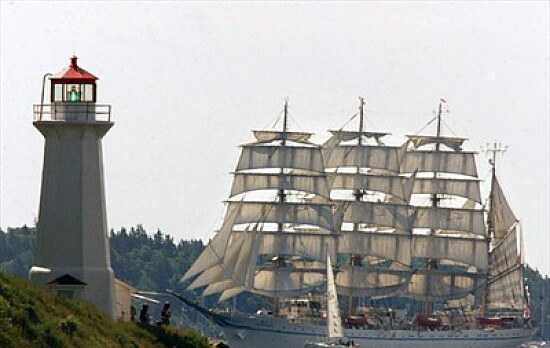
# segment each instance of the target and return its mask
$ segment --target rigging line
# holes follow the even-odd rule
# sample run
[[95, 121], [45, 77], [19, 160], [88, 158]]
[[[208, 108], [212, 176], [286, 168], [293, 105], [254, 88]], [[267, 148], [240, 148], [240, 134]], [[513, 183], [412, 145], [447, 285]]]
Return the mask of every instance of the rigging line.
[[291, 121], [293, 121], [293, 122], [297, 127], [300, 131], [304, 131], [304, 130], [300, 125], [296, 119], [292, 116], [290, 112], [288, 112], [288, 116]]
[[437, 116], [434, 116], [430, 121], [414, 134], [417, 135], [425, 129], [435, 121], [437, 120]]
[[[380, 127], [372, 121], [372, 117], [370, 118], [365, 118], [366, 124], [372, 126], [372, 129], [381, 129], [381, 127]], [[371, 115], [373, 114], [372, 109], [367, 109], [364, 111], [369, 111]]]
[[351, 116], [342, 126], [340, 129], [341, 130], [342, 130], [352, 121], [360, 114], [357, 112]]
[[267, 123], [267, 125], [263, 127], [263, 129], [267, 129], [268, 128], [270, 124], [272, 124], [271, 128], [275, 128], [278, 123], [279, 122], [284, 111], [285, 110], [280, 110], [278, 114], [271, 120]]
[[451, 132], [455, 137], [459, 137], [458, 136], [448, 124], [442, 119], [441, 121], [444, 126], [445, 126], [447, 130]]

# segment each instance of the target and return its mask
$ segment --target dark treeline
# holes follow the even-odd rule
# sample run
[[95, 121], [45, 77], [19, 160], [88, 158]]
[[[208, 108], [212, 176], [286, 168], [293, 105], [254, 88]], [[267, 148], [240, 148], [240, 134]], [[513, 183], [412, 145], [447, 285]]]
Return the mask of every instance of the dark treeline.
[[[172, 289], [190, 298], [198, 299], [196, 292], [186, 292], [185, 287], [189, 284], [180, 282], [181, 277], [204, 249], [204, 244], [199, 240], [181, 240], [176, 243], [171, 235], [162, 233], [159, 229], [155, 234], [148, 234], [140, 224], [129, 229], [123, 228], [117, 231], [110, 230], [110, 239], [111, 263], [116, 277], [141, 290], [162, 292], [168, 289]], [[24, 278], [28, 278], [28, 272], [33, 262], [33, 254], [36, 229], [24, 226], [19, 228], [10, 228], [6, 231], [0, 230], [0, 270]], [[525, 273], [530, 292], [532, 303], [532, 314], [535, 321], [540, 322], [544, 303], [546, 317], [550, 314], [550, 277], [543, 278], [537, 270], [527, 267]], [[178, 303], [174, 303], [175, 309], [183, 313], [178, 317], [182, 325], [189, 325], [190, 321], [206, 330], [213, 329], [195, 313], [188, 311]], [[255, 311], [260, 304], [255, 298], [246, 294], [240, 294], [236, 299], [238, 308], [247, 312]], [[226, 303], [216, 304], [215, 298], [210, 297], [202, 304], [208, 307], [212, 307], [217, 305], [222, 307], [234, 305], [233, 301]], [[546, 320], [546, 339], [550, 337], [550, 320]]]

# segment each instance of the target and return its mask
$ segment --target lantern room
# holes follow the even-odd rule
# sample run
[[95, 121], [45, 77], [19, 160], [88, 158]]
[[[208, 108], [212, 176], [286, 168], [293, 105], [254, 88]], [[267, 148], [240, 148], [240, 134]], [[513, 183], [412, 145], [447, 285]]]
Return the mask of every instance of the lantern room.
[[51, 85], [51, 103], [95, 103], [97, 95], [97, 87], [96, 83], [97, 77], [78, 66], [77, 61], [77, 57], [73, 55], [70, 59], [70, 65], [65, 69], [50, 77]]

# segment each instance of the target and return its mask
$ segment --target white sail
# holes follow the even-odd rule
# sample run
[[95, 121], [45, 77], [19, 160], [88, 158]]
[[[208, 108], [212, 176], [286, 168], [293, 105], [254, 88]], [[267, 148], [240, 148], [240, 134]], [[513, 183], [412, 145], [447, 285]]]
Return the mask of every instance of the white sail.
[[327, 173], [329, 184], [332, 190], [367, 190], [380, 192], [388, 194], [398, 198], [404, 202], [408, 202], [412, 191], [407, 184], [410, 178], [396, 175], [382, 175], [370, 174], [368, 175], [356, 173], [336, 172], [334, 173]]
[[336, 237], [334, 234], [297, 233], [293, 232], [289, 233], [273, 232], [269, 233], [265, 232], [258, 238], [258, 247], [257, 251], [259, 254], [274, 255], [292, 255], [299, 256], [303, 258], [318, 260], [323, 260], [327, 253], [333, 255], [335, 249]]
[[493, 244], [497, 244], [508, 232], [513, 225], [518, 221], [510, 207], [499, 183], [498, 179], [494, 176], [493, 180], [491, 201], [490, 220], [493, 225], [494, 234]]
[[438, 230], [461, 231], [466, 233], [464, 234], [474, 234], [480, 236], [486, 236], [486, 231], [483, 211], [479, 210], [438, 207], [415, 207], [416, 212], [414, 222], [414, 228], [424, 228]]
[[504, 274], [495, 279], [489, 281], [487, 292], [487, 307], [491, 309], [514, 309], [519, 311], [524, 309], [525, 305], [524, 294], [523, 273], [521, 267], [517, 267], [508, 273]]
[[338, 242], [338, 253], [375, 256], [384, 259], [394, 260], [404, 265], [410, 265], [411, 261], [411, 235], [391, 233], [383, 233], [342, 231], [339, 236]]
[[230, 204], [227, 209], [226, 215], [221, 228], [190, 268], [181, 279], [182, 282], [185, 281], [209, 268], [219, 264], [224, 258], [234, 222], [239, 212], [241, 205], [238, 203]]
[[327, 255], [327, 274], [326, 278], [327, 286], [327, 339], [330, 341], [340, 338], [344, 337], [344, 330], [342, 324], [339, 307], [332, 265], [331, 261], [330, 256]]
[[419, 300], [441, 300], [458, 299], [475, 292], [484, 285], [485, 279], [484, 275], [480, 273], [474, 273], [433, 270], [428, 272], [424, 271], [413, 274], [406, 296], [412, 298]]
[[231, 202], [228, 204], [240, 204], [242, 206], [235, 220], [235, 224], [240, 224], [255, 223], [259, 221], [266, 223], [272, 223], [281, 224], [285, 223], [294, 224], [300, 224], [316, 226], [332, 231], [334, 226], [333, 221], [333, 208], [332, 204], [323, 204], [299, 202], [276, 202], [258, 201], [250, 202]]
[[372, 168], [391, 171], [396, 173], [400, 171], [400, 147], [371, 146], [367, 145], [355, 146], [338, 145], [330, 150], [330, 157], [325, 159], [327, 168], [351, 167], [368, 168]]
[[230, 288], [223, 291], [218, 300], [220, 302], [227, 300], [240, 294], [246, 291], [246, 288], [245, 288], [241, 286], [237, 286], [239, 287]]
[[280, 174], [258, 173], [235, 173], [230, 195], [232, 197], [246, 192], [258, 190], [276, 190], [280, 189], [306, 192], [327, 198], [329, 197], [327, 182], [324, 175], [304, 174]]
[[340, 267], [336, 279], [337, 288], [340, 295], [357, 296], [374, 296], [378, 298], [391, 295], [396, 295], [405, 290], [412, 274], [410, 270], [386, 268], [364, 267], [347, 265]]
[[516, 267], [520, 264], [519, 254], [517, 242], [517, 231], [515, 227], [501, 240], [489, 254], [490, 270], [490, 276], [496, 277]]
[[319, 147], [297, 147], [287, 146], [287, 147], [267, 145], [263, 146], [253, 145], [244, 145], [241, 154], [237, 167], [237, 171], [247, 170], [288, 168], [299, 169], [319, 173], [324, 171], [323, 161]]
[[[242, 273], [247, 270], [243, 268], [245, 267], [250, 258], [250, 252], [253, 248], [254, 234], [253, 230], [245, 233], [233, 234], [226, 247], [226, 252], [223, 259], [219, 260], [217, 264], [205, 270], [189, 285], [188, 289], [193, 289], [218, 282], [228, 280], [232, 280], [239, 285], [245, 281], [240, 279], [246, 275]], [[238, 277], [240, 281], [237, 280]]]
[[524, 290], [523, 278], [519, 252], [517, 242], [517, 230], [514, 228], [507, 233], [489, 254], [490, 267], [489, 272], [489, 279], [487, 291], [487, 307], [492, 308], [524, 309], [524, 298], [523, 294]]
[[356, 224], [360, 223], [372, 226], [392, 228], [402, 231], [410, 231], [412, 226], [412, 211], [409, 206], [398, 204], [364, 201], [354, 201], [348, 202], [348, 206], [343, 213], [343, 223], [352, 223]]
[[479, 270], [488, 270], [487, 242], [485, 239], [475, 238], [460, 238], [448, 236], [429, 235], [414, 235], [412, 239], [412, 257], [416, 257], [429, 258], [441, 260], [450, 260], [477, 267]]
[[459, 174], [473, 177], [477, 177], [477, 172], [475, 160], [475, 153], [469, 152], [453, 152], [419, 151], [408, 151], [405, 156], [402, 168], [402, 172], [407, 173], [411, 173], [415, 171], [422, 172], [433, 172]]
[[426, 178], [416, 177], [415, 180], [412, 194], [430, 194], [453, 195], [463, 197], [475, 202], [482, 203], [479, 184], [479, 180], [475, 179], [440, 178]]
[[297, 270], [290, 267], [276, 267], [269, 269], [262, 269], [257, 272], [254, 279], [254, 285], [250, 292], [258, 293], [270, 297], [297, 296], [305, 294], [323, 285], [325, 281], [325, 277], [320, 270], [309, 272], [306, 270]]

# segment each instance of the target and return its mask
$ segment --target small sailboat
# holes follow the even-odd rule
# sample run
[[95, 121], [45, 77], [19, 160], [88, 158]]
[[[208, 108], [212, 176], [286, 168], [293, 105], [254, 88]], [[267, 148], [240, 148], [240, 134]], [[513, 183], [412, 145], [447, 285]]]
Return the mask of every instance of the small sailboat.
[[353, 343], [355, 342], [345, 339], [344, 330], [340, 313], [339, 306], [331, 260], [329, 255], [327, 255], [327, 332], [326, 341], [316, 342], [312, 342], [310, 341], [306, 342], [305, 348], [321, 348], [325, 347], [338, 348], [352, 347], [356, 348], [360, 346]]

